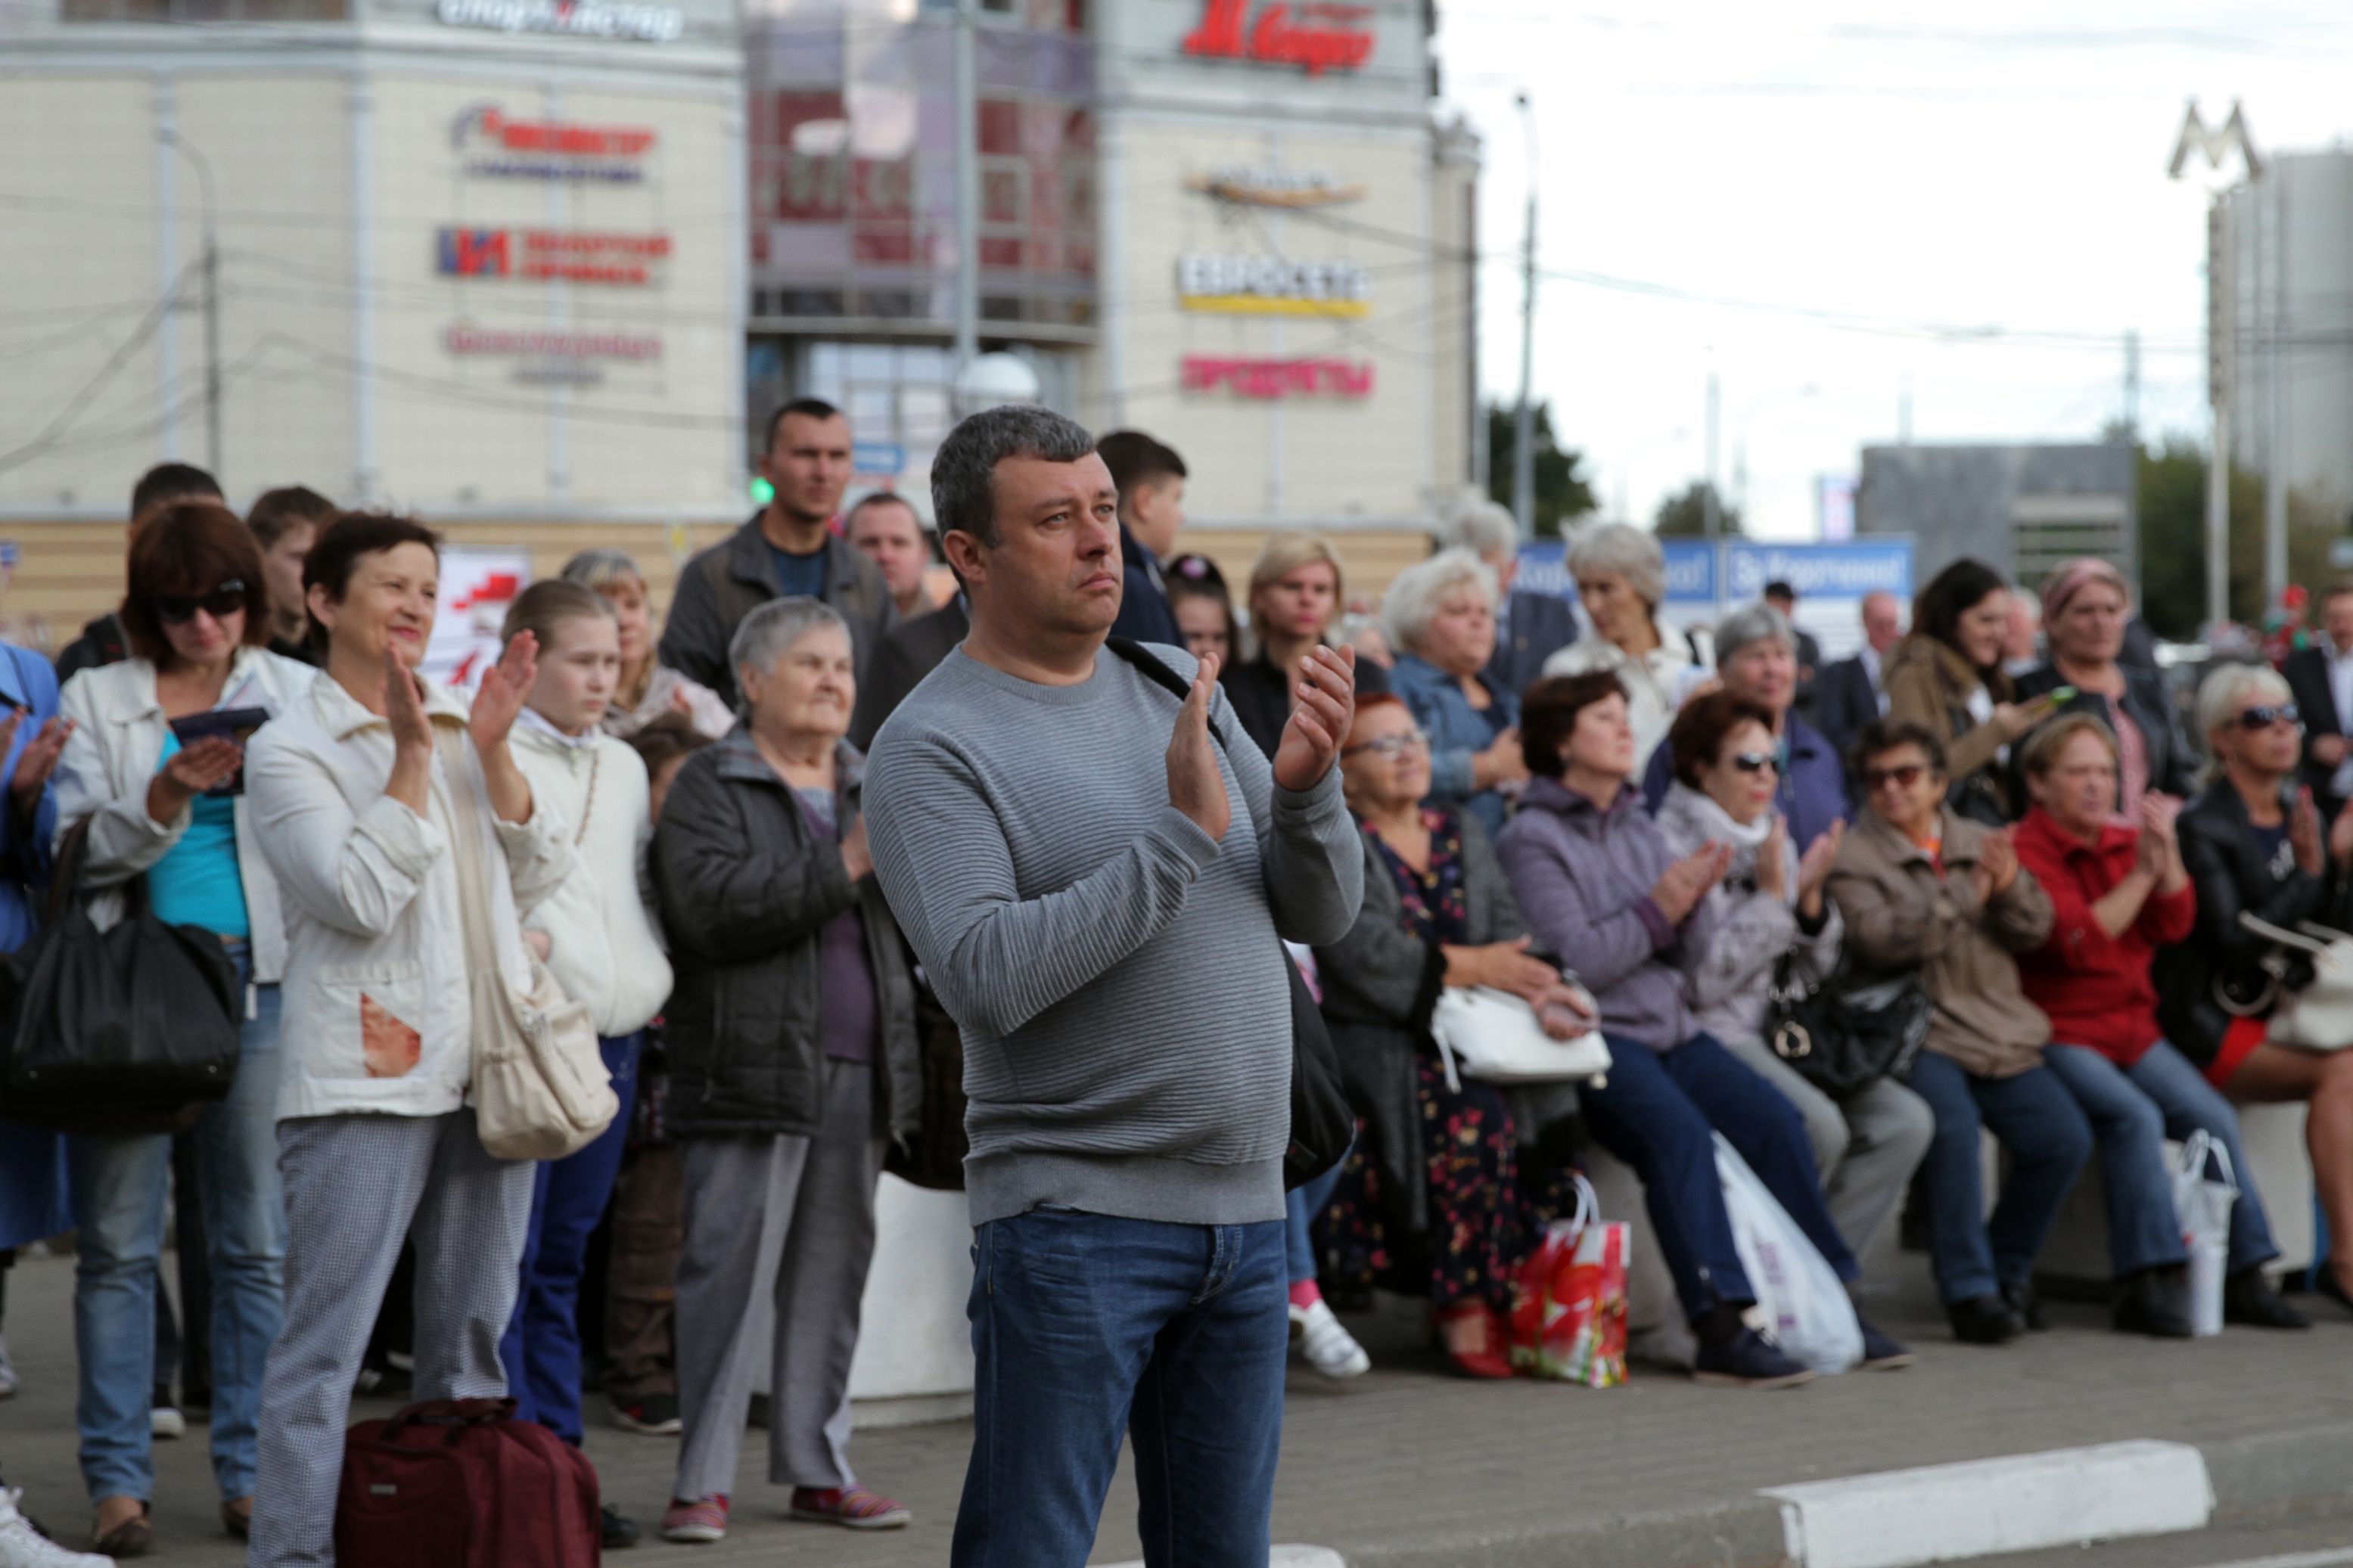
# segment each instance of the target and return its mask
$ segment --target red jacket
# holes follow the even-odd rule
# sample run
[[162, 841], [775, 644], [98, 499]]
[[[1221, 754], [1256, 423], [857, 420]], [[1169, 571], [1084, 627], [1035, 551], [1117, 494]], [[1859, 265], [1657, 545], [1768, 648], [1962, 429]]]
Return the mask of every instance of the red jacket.
[[2025, 994], [2050, 1016], [2053, 1042], [2090, 1047], [2126, 1068], [2135, 1064], [2162, 1035], [2156, 1018], [2157, 994], [2150, 969], [2155, 951], [2187, 939], [2195, 922], [2195, 894], [2189, 885], [2171, 894], [2152, 891], [2134, 922], [2114, 937], [2101, 930], [2091, 907], [2132, 873], [2139, 829], [2113, 824], [2103, 828], [2097, 846], [2088, 846], [2063, 831], [2041, 806], [2034, 807], [2013, 832], [2019, 860], [2043, 887], [2056, 916], [2045, 945], [2018, 960]]

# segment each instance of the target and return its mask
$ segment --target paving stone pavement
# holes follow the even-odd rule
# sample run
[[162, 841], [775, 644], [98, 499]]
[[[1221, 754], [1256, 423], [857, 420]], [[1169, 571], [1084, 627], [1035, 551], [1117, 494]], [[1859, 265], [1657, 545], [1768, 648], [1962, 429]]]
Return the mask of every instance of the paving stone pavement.
[[[2263, 1455], [2326, 1447], [2353, 1468], [2353, 1319], [2307, 1298], [2323, 1323], [2304, 1335], [2233, 1329], [2216, 1340], [2156, 1344], [2107, 1332], [2102, 1309], [2055, 1302], [2053, 1331], [1995, 1351], [1956, 1345], [1943, 1329], [1919, 1258], [1905, 1258], [1866, 1305], [1876, 1321], [1920, 1349], [1921, 1363], [1901, 1373], [1852, 1374], [1773, 1394], [1702, 1389], [1672, 1373], [1640, 1367], [1629, 1386], [1600, 1392], [1530, 1383], [1478, 1385], [1445, 1375], [1436, 1357], [1390, 1323], [1365, 1321], [1376, 1370], [1339, 1386], [1293, 1369], [1275, 1516], [1275, 1539], [1338, 1548], [1355, 1568], [1556, 1562], [1565, 1533], [1678, 1543], [1645, 1547], [1652, 1568], [1755, 1561], [1757, 1487], [2136, 1437], [2232, 1446], [2264, 1470]], [[853, 1449], [862, 1479], [914, 1508], [912, 1529], [870, 1536], [782, 1520], [783, 1492], [763, 1483], [764, 1434], [748, 1433], [733, 1530], [726, 1542], [691, 1552], [649, 1539], [628, 1559], [797, 1563], [822, 1568], [945, 1562], [970, 1428], [963, 1421], [860, 1433]], [[26, 1260], [10, 1279], [5, 1331], [26, 1390], [0, 1407], [0, 1474], [26, 1490], [29, 1510], [69, 1537], [87, 1521], [74, 1459], [70, 1260]], [[203, 1436], [156, 1444], [158, 1562], [211, 1567], [242, 1560], [217, 1527]], [[666, 1496], [676, 1445], [613, 1429], [592, 1398], [589, 1447], [611, 1500], [651, 1527]], [[1108, 1507], [1095, 1560], [1104, 1563], [1136, 1557], [1132, 1487], [1124, 1471]], [[360, 1415], [389, 1414], [388, 1403], [368, 1401]]]

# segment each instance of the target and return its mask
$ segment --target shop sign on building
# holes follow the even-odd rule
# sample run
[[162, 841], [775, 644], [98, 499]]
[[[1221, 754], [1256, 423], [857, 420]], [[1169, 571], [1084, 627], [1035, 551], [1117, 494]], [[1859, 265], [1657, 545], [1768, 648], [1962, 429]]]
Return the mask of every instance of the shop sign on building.
[[660, 359], [664, 342], [659, 335], [624, 332], [587, 332], [483, 328], [460, 321], [446, 328], [442, 339], [448, 353], [462, 357], [511, 358], [515, 362], [511, 374], [517, 380], [533, 383], [593, 384], [603, 379], [602, 362], [609, 360], [641, 363]]
[[1187, 188], [1227, 201], [1251, 205], [1293, 208], [1307, 208], [1356, 201], [1365, 196], [1366, 187], [1358, 184], [1344, 184], [1328, 171], [1228, 165], [1187, 179]]
[[607, 285], [642, 287], [654, 283], [656, 270], [670, 253], [671, 238], [666, 232], [625, 233], [519, 228], [448, 227], [438, 231], [438, 270], [443, 275], [465, 278], [555, 280]]
[[685, 12], [674, 6], [600, 0], [438, 0], [435, 14], [443, 25], [503, 31], [565, 35], [657, 43], [675, 42], [686, 30]]
[[1297, 261], [1277, 257], [1187, 255], [1177, 260], [1179, 304], [1184, 310], [1208, 312], [1361, 318], [1369, 314], [1370, 277], [1361, 266], [1345, 261]]
[[1370, 5], [1308, 1], [1297, 5], [1271, 0], [1250, 16], [1250, 0], [1205, 0], [1201, 22], [1183, 41], [1183, 52], [1197, 57], [1241, 59], [1299, 67], [1313, 77], [1329, 69], [1356, 69], [1365, 65], [1372, 54], [1376, 36], [1367, 25]]
[[455, 120], [451, 142], [464, 160], [464, 172], [470, 175], [635, 184], [645, 178], [645, 156], [656, 142], [657, 132], [649, 127], [608, 126], [512, 119], [496, 103], [470, 104]]
[[1374, 367], [1370, 363], [1335, 358], [1299, 358], [1288, 359], [1191, 354], [1181, 361], [1182, 385], [1186, 391], [1208, 392], [1222, 386], [1245, 398], [1277, 399], [1298, 395], [1324, 395], [1353, 400], [1367, 397], [1373, 389]]

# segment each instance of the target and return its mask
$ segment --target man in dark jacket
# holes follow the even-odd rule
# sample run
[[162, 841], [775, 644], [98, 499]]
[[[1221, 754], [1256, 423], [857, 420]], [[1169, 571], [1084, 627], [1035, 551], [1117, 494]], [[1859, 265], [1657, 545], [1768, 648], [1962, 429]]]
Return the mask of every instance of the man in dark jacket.
[[1104, 435], [1096, 445], [1117, 489], [1123, 569], [1123, 599], [1111, 635], [1134, 641], [1185, 647], [1163, 580], [1162, 563], [1172, 558], [1182, 522], [1187, 468], [1176, 451], [1139, 430], [1120, 430]]
[[668, 790], [648, 861], [677, 976], [666, 1017], [670, 1126], [681, 1141], [686, 1227], [678, 1276], [677, 1339], [683, 1440], [665, 1537], [702, 1543], [723, 1537], [754, 1364], [744, 1336], [774, 1298], [776, 1348], [770, 1373], [771, 1479], [794, 1485], [794, 1515], [868, 1529], [907, 1523], [909, 1510], [859, 1486], [848, 1464], [844, 1407], [860, 1304], [874, 1239], [873, 1197], [888, 1142], [916, 1131], [921, 1101], [913, 976], [898, 931], [871, 870], [856, 754], [843, 743], [852, 686], [848, 626], [832, 608], [799, 597], [754, 607], [737, 635], [745, 717], [726, 738], [689, 756]]
[[1854, 656], [1822, 666], [1817, 679], [1815, 726], [1841, 756], [1862, 731], [1882, 716], [1886, 707], [1881, 689], [1882, 660], [1902, 635], [1902, 606], [1892, 593], [1875, 592], [1866, 595], [1860, 605], [1864, 644]]
[[2305, 739], [2299, 782], [2311, 790], [2326, 822], [2332, 822], [2353, 791], [2353, 770], [2346, 765], [2353, 757], [2353, 581], [2339, 580], [2326, 588], [2321, 605], [2323, 635], [2288, 657], [2282, 668], [2304, 724]]
[[851, 436], [846, 417], [831, 405], [805, 397], [786, 403], [771, 417], [760, 468], [774, 490], [770, 503], [728, 539], [695, 556], [681, 574], [658, 650], [660, 661], [710, 689], [733, 706], [738, 695], [727, 652], [734, 629], [753, 608], [777, 596], [807, 596], [832, 605], [848, 623], [860, 671], [877, 638], [898, 620], [887, 586], [873, 562], [833, 532], [831, 525], [851, 473]]
[[961, 594], [935, 611], [902, 624], [885, 636], [877, 646], [860, 682], [849, 738], [861, 750], [871, 749], [874, 738], [892, 713], [964, 639], [970, 626], [965, 600]]
[[[134, 485], [128, 524], [134, 532], [140, 519], [155, 507], [184, 499], [224, 499], [217, 482], [205, 470], [186, 463], [168, 462], [151, 468]], [[60, 686], [81, 669], [119, 663], [129, 657], [128, 638], [118, 615], [111, 611], [88, 622], [79, 637], [68, 646], [56, 660], [56, 672]]]

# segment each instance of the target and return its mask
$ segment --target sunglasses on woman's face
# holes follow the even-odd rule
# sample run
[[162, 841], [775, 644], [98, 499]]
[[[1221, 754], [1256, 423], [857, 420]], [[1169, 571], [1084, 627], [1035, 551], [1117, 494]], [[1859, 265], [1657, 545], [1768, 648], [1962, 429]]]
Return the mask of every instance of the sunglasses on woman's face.
[[2296, 724], [2301, 721], [2299, 710], [2294, 703], [2253, 705], [2242, 710], [2238, 716], [2238, 723], [2245, 731], [2259, 731], [2276, 723]]
[[1777, 754], [1762, 752], [1745, 752], [1733, 755], [1729, 760], [1736, 770], [1745, 774], [1756, 774], [1768, 771], [1778, 773], [1779, 766]]
[[1868, 793], [1877, 793], [1892, 784], [1903, 789], [1908, 789], [1917, 783], [1926, 769], [1921, 764], [1900, 764], [1884, 768], [1866, 768], [1862, 775]]
[[1419, 730], [1406, 733], [1382, 737], [1346, 748], [1343, 756], [1352, 756], [1367, 752], [1385, 761], [1392, 761], [1410, 751], [1426, 750], [1430, 742], [1428, 735]]
[[152, 603], [157, 619], [167, 624], [182, 624], [191, 620], [200, 608], [217, 620], [244, 610], [247, 600], [246, 584], [239, 579], [229, 579], [219, 584], [205, 595], [194, 596], [157, 595]]

